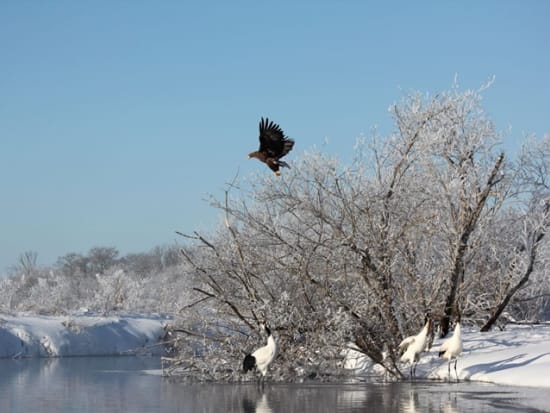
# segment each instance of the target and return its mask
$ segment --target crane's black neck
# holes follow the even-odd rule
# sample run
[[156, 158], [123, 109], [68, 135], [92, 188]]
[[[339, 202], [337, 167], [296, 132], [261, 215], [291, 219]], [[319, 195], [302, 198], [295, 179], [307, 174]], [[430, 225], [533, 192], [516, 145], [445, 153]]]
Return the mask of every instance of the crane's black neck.
[[265, 333], [266, 331], [267, 336], [270, 336], [271, 335], [271, 331], [267, 325], [264, 325]]

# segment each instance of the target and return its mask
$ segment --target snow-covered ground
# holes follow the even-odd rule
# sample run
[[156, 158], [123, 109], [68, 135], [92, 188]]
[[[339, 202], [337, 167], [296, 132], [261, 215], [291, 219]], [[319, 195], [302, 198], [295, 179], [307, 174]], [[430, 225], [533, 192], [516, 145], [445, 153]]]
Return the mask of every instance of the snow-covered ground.
[[[463, 328], [463, 351], [457, 363], [457, 372], [460, 380], [465, 380], [496, 383], [506, 385], [541, 387], [550, 388], [550, 324], [527, 326], [508, 325], [504, 331], [496, 331], [484, 333]], [[435, 339], [430, 351], [422, 353], [416, 372], [416, 377], [422, 379], [448, 379], [448, 365], [446, 360], [438, 358], [438, 352], [443, 340]], [[359, 353], [353, 350], [348, 350], [345, 367], [356, 369], [358, 374], [377, 372], [379, 366], [374, 366]], [[451, 367], [451, 380], [456, 381], [453, 361]], [[402, 364], [402, 372], [409, 373], [409, 366]]]
[[120, 317], [116, 316], [102, 317], [84, 313], [67, 316], [10, 315], [0, 314], [0, 357], [54, 357], [77, 356], [98, 356], [144, 354], [161, 354], [161, 349], [158, 344], [164, 335], [165, 319], [152, 317], [128, 316]]

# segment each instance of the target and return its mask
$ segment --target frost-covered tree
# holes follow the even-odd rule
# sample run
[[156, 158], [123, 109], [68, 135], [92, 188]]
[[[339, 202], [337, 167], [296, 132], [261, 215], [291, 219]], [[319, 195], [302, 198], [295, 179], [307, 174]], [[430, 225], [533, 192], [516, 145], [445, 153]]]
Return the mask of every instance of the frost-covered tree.
[[[512, 233], [501, 232], [507, 218], [518, 216], [513, 204], [519, 196], [517, 176], [522, 170], [528, 182], [535, 179], [527, 168], [509, 161], [499, 144], [500, 136], [480, 106], [481, 91], [461, 92], [455, 89], [435, 96], [411, 95], [389, 109], [396, 124], [395, 131], [384, 140], [375, 135], [358, 143], [355, 161], [349, 166], [340, 165], [336, 158], [316, 152], [306, 153], [284, 177], [263, 176], [241, 186], [236, 181], [229, 185], [225, 199], [213, 203], [224, 215], [226, 224], [211, 234], [186, 234], [196, 242], [182, 252], [193, 269], [195, 301], [184, 309], [186, 320], [178, 328], [187, 337], [180, 344], [181, 357], [175, 361], [179, 371], [193, 372], [204, 379], [239, 379], [242, 356], [263, 340], [258, 325], [265, 318], [279, 338], [281, 353], [272, 371], [274, 378], [325, 377], [338, 370], [341, 348], [348, 342], [399, 376], [396, 347], [403, 337], [420, 328], [426, 314], [439, 321], [442, 336], [448, 331], [451, 319], [458, 311], [482, 323], [490, 318], [499, 302], [494, 295], [495, 279], [502, 285], [502, 298], [512, 291], [502, 280], [502, 269], [511, 267], [510, 257], [519, 250]], [[537, 232], [544, 231], [544, 210], [524, 209], [526, 216], [538, 222]], [[382, 350], [387, 347], [390, 356], [383, 361]], [[510, 234], [507, 241], [496, 236]]]
[[13, 271], [17, 272], [27, 277], [31, 277], [35, 274], [38, 269], [37, 260], [39, 254], [35, 251], [26, 251], [19, 255], [17, 262]]
[[88, 273], [88, 264], [89, 258], [78, 253], [73, 252], [58, 258], [55, 265], [64, 275], [69, 276], [74, 276], [83, 275]]
[[118, 256], [120, 252], [114, 247], [94, 247], [89, 250], [88, 256], [88, 272], [94, 274], [100, 274], [104, 273], [107, 269], [113, 266], [117, 261]]

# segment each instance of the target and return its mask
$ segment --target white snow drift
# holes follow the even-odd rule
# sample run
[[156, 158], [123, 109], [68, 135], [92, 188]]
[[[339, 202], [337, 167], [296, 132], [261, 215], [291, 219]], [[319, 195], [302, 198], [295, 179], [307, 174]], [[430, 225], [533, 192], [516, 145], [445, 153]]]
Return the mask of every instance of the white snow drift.
[[82, 314], [71, 316], [56, 316], [4, 315], [0, 314], [0, 357], [53, 357], [76, 356], [96, 356], [146, 354], [160, 354], [161, 350], [158, 344], [164, 335], [165, 320], [161, 318], [130, 316], [121, 317], [115, 316], [104, 317]]
[[[550, 324], [527, 326], [507, 326], [505, 331], [496, 331], [484, 333], [477, 331], [463, 329], [463, 350], [457, 362], [457, 372], [460, 380], [467, 380], [519, 386], [526, 386], [550, 388]], [[448, 380], [448, 362], [437, 355], [444, 339], [436, 339], [429, 351], [421, 354], [416, 373], [416, 379], [441, 379]], [[365, 374], [380, 373], [380, 366], [375, 366], [362, 354], [352, 348], [345, 350], [344, 367], [355, 370], [358, 375]], [[408, 373], [408, 364], [401, 363], [402, 372]], [[456, 376], [452, 367], [450, 381], [456, 381]]]

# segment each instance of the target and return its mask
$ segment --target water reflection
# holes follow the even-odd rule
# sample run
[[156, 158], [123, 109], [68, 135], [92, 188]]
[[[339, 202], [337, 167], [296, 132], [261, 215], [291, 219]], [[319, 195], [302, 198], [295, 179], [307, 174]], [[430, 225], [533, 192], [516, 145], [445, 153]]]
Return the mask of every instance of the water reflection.
[[62, 358], [7, 360], [0, 360], [0, 412], [22, 413], [27, 412], [96, 412], [100, 411], [113, 412], [130, 411], [133, 407], [152, 408], [160, 403], [160, 381], [158, 377], [144, 375], [142, 371], [160, 368], [160, 360], [149, 358], [121, 357], [98, 357], [96, 358]]
[[[501, 412], [525, 412], [529, 410], [523, 406], [523, 399], [519, 398], [512, 388], [467, 383], [451, 386], [446, 383], [426, 383], [394, 383], [381, 385], [311, 384], [266, 384], [265, 388], [261, 389], [254, 385], [232, 385], [216, 384], [188, 386], [179, 387], [176, 383], [172, 384], [173, 390], [185, 395], [176, 407], [179, 412], [217, 412], [215, 411], [254, 413], [265, 412], [305, 413], [309, 412], [322, 413], [344, 412], [348, 413], [361, 412], [428, 412], [447, 413], [470, 412], [482, 413]], [[515, 400], [507, 405], [500, 403], [502, 399]], [[532, 390], [540, 395], [545, 394], [543, 389]], [[493, 389], [492, 393], [489, 397], [484, 389]]]
[[260, 397], [253, 401], [245, 396], [242, 403], [243, 411], [245, 413], [273, 413], [273, 411], [269, 405], [267, 394], [263, 390]]
[[402, 411], [405, 413], [417, 413], [419, 404], [418, 397], [418, 392], [417, 392], [413, 390], [409, 390], [408, 395], [408, 400], [403, 400], [402, 403]]
[[[53, 413], [86, 412], [120, 413], [124, 412], [143, 413], [208, 413], [212, 412], [241, 413], [295, 413], [414, 412], [443, 412], [447, 413], [470, 412], [482, 413], [503, 412], [526, 412], [535, 400], [543, 400], [543, 407], [548, 403], [545, 389], [528, 389], [468, 383], [449, 383], [415, 382], [376, 384], [289, 384], [267, 383], [262, 387], [252, 384], [187, 384], [145, 373], [160, 367], [160, 361], [153, 359], [119, 358], [87, 358], [32, 360], [0, 360], [0, 412], [23, 413], [32, 412]], [[548, 408], [537, 406], [540, 412]]]
[[[454, 388], [444, 388], [437, 385], [427, 383], [423, 385], [410, 385], [407, 391], [401, 391], [400, 411], [407, 413], [416, 413], [428, 411], [435, 411], [443, 413], [457, 413], [461, 411], [458, 404], [458, 398]], [[467, 411], [469, 402], [462, 407]]]

